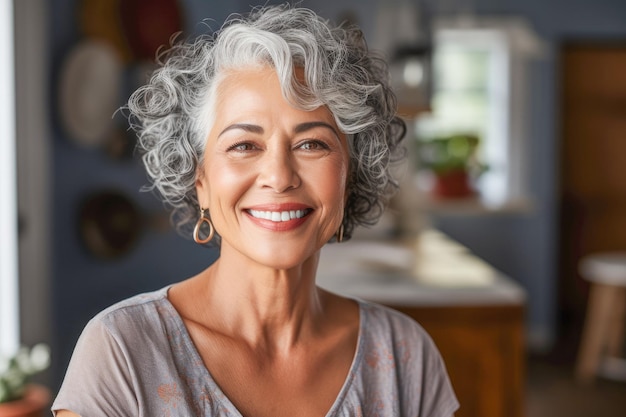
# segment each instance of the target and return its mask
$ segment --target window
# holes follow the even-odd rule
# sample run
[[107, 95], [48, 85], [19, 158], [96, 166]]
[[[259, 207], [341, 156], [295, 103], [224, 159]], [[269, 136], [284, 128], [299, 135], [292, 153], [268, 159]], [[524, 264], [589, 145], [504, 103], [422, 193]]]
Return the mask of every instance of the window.
[[435, 137], [457, 134], [471, 134], [480, 137], [478, 156], [489, 168], [479, 177], [477, 185], [482, 201], [489, 205], [506, 205], [526, 198], [526, 168], [525, 160], [529, 120], [525, 106], [528, 82], [527, 77], [528, 58], [539, 52], [539, 43], [523, 21], [515, 19], [488, 21], [472, 20], [439, 21], [435, 26], [433, 61], [433, 85], [431, 102], [432, 112], [420, 116], [416, 121], [415, 129], [418, 140], [427, 140]]
[[17, 204], [15, 130], [14, 62], [13, 55], [13, 0], [0, 0], [0, 91], [4, 92], [0, 96], [0, 190], [2, 190], [3, 202], [0, 206], [0, 352], [11, 352], [17, 349], [19, 341], [18, 280], [17, 235]]

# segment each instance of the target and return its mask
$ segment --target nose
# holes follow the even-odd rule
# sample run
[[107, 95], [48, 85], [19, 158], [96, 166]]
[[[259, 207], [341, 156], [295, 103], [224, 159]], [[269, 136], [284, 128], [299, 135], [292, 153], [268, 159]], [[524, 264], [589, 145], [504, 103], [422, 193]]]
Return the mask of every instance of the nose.
[[281, 193], [296, 188], [302, 183], [297, 170], [297, 162], [290, 150], [282, 146], [276, 146], [266, 150], [264, 156], [261, 161], [261, 166], [258, 181], [262, 187], [269, 188], [278, 193]]

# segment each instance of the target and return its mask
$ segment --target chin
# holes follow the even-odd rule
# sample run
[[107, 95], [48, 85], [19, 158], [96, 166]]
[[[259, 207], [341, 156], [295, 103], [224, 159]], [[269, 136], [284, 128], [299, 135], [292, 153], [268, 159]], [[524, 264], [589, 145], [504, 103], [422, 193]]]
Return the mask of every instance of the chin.
[[246, 241], [230, 242], [226, 240], [222, 240], [221, 256], [220, 257], [236, 264], [243, 266], [246, 264], [252, 267], [262, 267], [277, 270], [290, 270], [300, 268], [305, 265], [311, 265], [316, 266], [319, 259], [319, 255], [322, 244], [315, 239], [314, 241], [299, 239], [290, 239], [273, 237], [272, 239], [247, 239]]
[[317, 259], [312, 257], [290, 257], [287, 259], [281, 256], [279, 260], [274, 254], [270, 257], [263, 257], [260, 259], [257, 258], [257, 262], [261, 265], [276, 270], [289, 270], [301, 268], [304, 264], [308, 263], [313, 259]]
[[295, 248], [291, 248], [286, 251], [284, 247], [278, 248], [274, 248], [270, 245], [263, 250], [252, 254], [251, 258], [257, 263], [266, 267], [278, 270], [288, 270], [300, 268], [304, 265], [312, 262], [317, 263], [319, 250], [299, 250]]

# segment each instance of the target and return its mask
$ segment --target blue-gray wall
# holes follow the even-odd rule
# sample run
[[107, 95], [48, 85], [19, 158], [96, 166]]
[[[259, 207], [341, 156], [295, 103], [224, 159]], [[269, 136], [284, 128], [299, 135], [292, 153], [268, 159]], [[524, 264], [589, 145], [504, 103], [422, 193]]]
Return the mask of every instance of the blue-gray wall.
[[[58, 123], [56, 85], [62, 60], [79, 39], [76, 18], [77, 0], [52, 0], [50, 7], [51, 92], [50, 115], [53, 128], [53, 225], [52, 248], [53, 326], [55, 359], [54, 378], [59, 381], [79, 332], [89, 318], [109, 304], [136, 293], [157, 288], [195, 274], [215, 259], [216, 253], [199, 247], [171, 232], [164, 233], [149, 229], [144, 232], [136, 249], [122, 259], [105, 262], [90, 256], [80, 243], [77, 232], [77, 208], [85, 194], [99, 188], [118, 188], [130, 195], [146, 213], [160, 212], [161, 206], [153, 196], [137, 192], [145, 179], [137, 160], [115, 161], [98, 151], [81, 149], [68, 139]], [[532, 212], [491, 216], [437, 216], [436, 224], [526, 287], [530, 295], [529, 320], [531, 331], [547, 340], [555, 333], [555, 311], [557, 211], [556, 191], [559, 141], [558, 84], [558, 53], [560, 43], [565, 39], [589, 37], [626, 38], [626, 2], [622, 0], [474, 0], [475, 12], [483, 14], [521, 15], [526, 17], [548, 45], [549, 54], [532, 67], [530, 187], [535, 206]], [[188, 33], [197, 30], [196, 22], [206, 16], [220, 23], [229, 13], [249, 10], [249, 1], [184, 0]], [[367, 36], [371, 37], [377, 1], [372, 0], [320, 0], [302, 2], [332, 19], [347, 9], [354, 8]], [[465, 1], [432, 1], [432, 10], [443, 13], [451, 12], [455, 3], [469, 3]]]

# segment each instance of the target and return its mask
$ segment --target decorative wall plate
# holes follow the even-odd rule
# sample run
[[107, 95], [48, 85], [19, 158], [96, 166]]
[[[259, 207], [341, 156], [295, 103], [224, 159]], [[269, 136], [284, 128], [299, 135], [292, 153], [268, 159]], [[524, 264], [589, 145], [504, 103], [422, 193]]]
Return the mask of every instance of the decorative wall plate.
[[142, 216], [134, 202], [121, 192], [114, 190], [103, 190], [91, 194], [85, 198], [79, 209], [79, 231], [81, 239], [90, 253], [99, 258], [108, 259], [116, 258], [126, 254], [134, 248], [143, 229]]
[[112, 119], [114, 113], [120, 106], [122, 83], [122, 63], [113, 47], [102, 41], [87, 40], [81, 42], [71, 50], [63, 64], [59, 84], [60, 113], [62, 124], [71, 138], [81, 145], [96, 146], [106, 140], [108, 134], [114, 125]]

